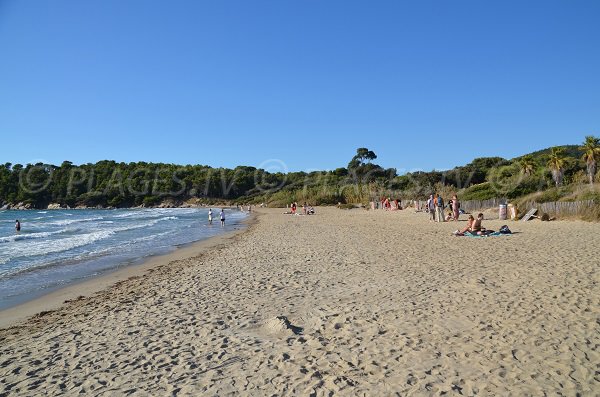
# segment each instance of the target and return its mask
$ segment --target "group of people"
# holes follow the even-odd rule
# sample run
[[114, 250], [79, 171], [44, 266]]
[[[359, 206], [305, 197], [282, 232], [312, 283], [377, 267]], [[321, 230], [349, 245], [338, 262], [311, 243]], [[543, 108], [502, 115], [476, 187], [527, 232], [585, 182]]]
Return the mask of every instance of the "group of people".
[[401, 202], [398, 198], [393, 200], [389, 197], [381, 197], [379, 201], [379, 202], [376, 203], [377, 209], [380, 208], [387, 210], [402, 210]]
[[[225, 225], [225, 214], [224, 209], [221, 209], [219, 216], [220, 216], [221, 226], [224, 227]], [[213, 213], [212, 209], [209, 209], [208, 216], [208, 220], [210, 225], [212, 225], [213, 217]]]
[[467, 224], [465, 228], [461, 230], [460, 229], [455, 231], [454, 234], [458, 236], [462, 236], [466, 233], [469, 233], [477, 235], [483, 235], [487, 233], [487, 230], [483, 227], [482, 222], [484, 218], [483, 213], [479, 213], [475, 219], [473, 215], [469, 215], [468, 218]]
[[[441, 195], [435, 194], [431, 194], [427, 201], [425, 210], [430, 214], [430, 221], [440, 222], [453, 221], [458, 221], [460, 214], [460, 203], [456, 195], [453, 195], [452, 199], [446, 204], [443, 199]], [[447, 215], [444, 215], [444, 210], [445, 208], [449, 209]]]
[[[302, 214], [305, 215], [314, 215], [315, 211], [313, 207], [306, 204], [308, 203], [304, 202], [302, 208]], [[295, 215], [297, 214], [298, 206], [297, 202], [294, 202], [289, 205], [290, 211], [285, 213]]]

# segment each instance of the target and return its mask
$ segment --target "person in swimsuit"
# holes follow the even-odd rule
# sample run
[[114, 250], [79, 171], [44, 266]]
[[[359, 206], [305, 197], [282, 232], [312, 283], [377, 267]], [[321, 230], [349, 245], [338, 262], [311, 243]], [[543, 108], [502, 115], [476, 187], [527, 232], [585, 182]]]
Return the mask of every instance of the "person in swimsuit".
[[15, 226], [16, 232], [20, 232], [21, 228], [21, 224], [20, 224], [19, 220], [16, 220], [15, 222]]
[[225, 216], [224, 209], [222, 209], [220, 213], [221, 226], [225, 226]]
[[459, 219], [460, 211], [459, 213], [460, 205], [456, 195], [454, 195], [452, 199], [452, 208], [454, 219], [454, 220], [458, 221]]
[[464, 233], [469, 232], [471, 231], [473, 224], [475, 221], [474, 217], [471, 215], [469, 215], [468, 220], [466, 227], [462, 230], [458, 230], [453, 234], [460, 236], [464, 235]]
[[212, 225], [213, 216], [212, 209], [209, 209], [208, 216], [208, 220], [210, 225]]
[[479, 213], [477, 217], [474, 221], [471, 227], [470, 231], [474, 234], [476, 234], [481, 235], [485, 230], [486, 229], [482, 227], [483, 214]]

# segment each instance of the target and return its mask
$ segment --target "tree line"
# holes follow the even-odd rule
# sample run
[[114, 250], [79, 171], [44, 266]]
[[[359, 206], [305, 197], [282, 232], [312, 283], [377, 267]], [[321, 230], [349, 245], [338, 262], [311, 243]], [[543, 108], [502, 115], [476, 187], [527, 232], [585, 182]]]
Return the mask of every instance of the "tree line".
[[486, 199], [496, 197], [517, 197], [566, 185], [587, 182], [594, 184], [600, 159], [600, 139], [589, 135], [583, 144], [551, 148], [509, 160], [499, 157], [476, 158], [471, 163], [445, 171], [419, 171], [398, 175], [395, 168], [385, 169], [373, 162], [378, 156], [368, 148], [359, 148], [346, 166], [329, 171], [299, 172], [269, 172], [260, 168], [241, 166], [234, 168], [214, 168], [204, 165], [182, 165], [139, 162], [125, 163], [106, 160], [92, 164], [76, 165], [66, 160], [59, 166], [41, 163], [24, 165], [7, 163], [0, 167], [0, 205], [21, 203], [34, 208], [44, 208], [52, 202], [62, 206], [113, 207], [155, 206], [166, 200], [184, 201], [190, 199], [205, 202], [224, 201], [245, 203], [266, 202], [276, 205], [284, 205], [292, 201], [310, 201], [312, 205], [335, 204], [342, 202], [367, 202], [380, 193], [406, 199], [423, 198], [441, 187], [461, 192], [464, 199]]

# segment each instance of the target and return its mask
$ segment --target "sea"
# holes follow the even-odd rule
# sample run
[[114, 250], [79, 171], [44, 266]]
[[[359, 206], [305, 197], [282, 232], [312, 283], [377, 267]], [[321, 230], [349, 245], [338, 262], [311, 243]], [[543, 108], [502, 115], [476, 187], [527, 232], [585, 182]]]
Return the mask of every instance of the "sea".
[[[0, 211], [0, 310], [8, 308], [43, 295], [72, 283], [78, 282], [129, 265], [141, 263], [150, 256], [168, 253], [183, 245], [202, 240], [242, 227], [247, 214], [234, 209], [225, 209], [226, 225], [221, 227], [219, 217], [220, 209], [213, 209], [213, 225], [208, 224], [208, 208], [176, 208], [172, 209], [56, 210]], [[17, 233], [14, 225], [17, 219], [21, 222], [21, 231]]]

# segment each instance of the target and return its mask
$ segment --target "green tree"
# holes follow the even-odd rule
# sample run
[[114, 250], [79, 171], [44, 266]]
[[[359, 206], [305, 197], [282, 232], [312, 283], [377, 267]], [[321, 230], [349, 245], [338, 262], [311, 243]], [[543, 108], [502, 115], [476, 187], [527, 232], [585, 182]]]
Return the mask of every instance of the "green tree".
[[583, 152], [583, 159], [586, 163], [587, 168], [587, 172], [590, 184], [594, 184], [594, 177], [596, 173], [598, 160], [600, 162], [600, 139], [593, 136], [586, 136], [584, 143], [580, 148]]
[[557, 187], [561, 185], [563, 180], [564, 175], [564, 171], [566, 163], [566, 159], [563, 148], [557, 147], [553, 147], [549, 156], [548, 165], [552, 173], [552, 177]]
[[519, 166], [522, 173], [528, 176], [529, 176], [534, 172], [536, 165], [534, 158], [531, 155], [527, 155], [522, 157], [519, 161]]
[[348, 165], [348, 169], [355, 169], [359, 167], [365, 163], [365, 161], [369, 163], [373, 160], [377, 158], [377, 155], [372, 151], [366, 148], [358, 148], [354, 157], [353, 157]]

